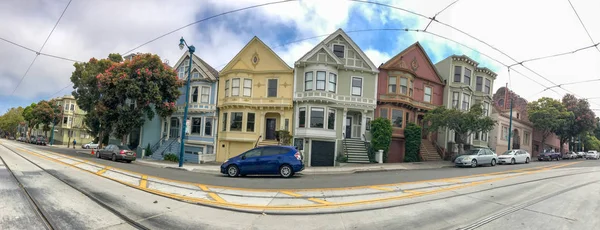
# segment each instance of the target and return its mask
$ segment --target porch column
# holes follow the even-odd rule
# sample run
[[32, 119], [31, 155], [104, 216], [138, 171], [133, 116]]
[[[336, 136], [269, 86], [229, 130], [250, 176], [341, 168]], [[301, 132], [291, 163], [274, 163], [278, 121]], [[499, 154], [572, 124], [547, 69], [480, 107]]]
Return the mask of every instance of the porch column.
[[341, 126], [343, 133], [342, 131], [343, 135], [342, 139], [346, 138], [345, 137], [346, 128], [347, 124], [346, 125], [347, 110], [348, 112], [347, 108], [345, 108], [343, 109], [342, 124], [342, 128]]
[[366, 118], [367, 110], [363, 110], [362, 112], [361, 110], [361, 138], [364, 142], [364, 136], [366, 132]]
[[[266, 138], [265, 135], [265, 125], [266, 127], [265, 112], [263, 111], [261, 111], [259, 116], [260, 122], [259, 121], [260, 127], [260, 132], [259, 136], [262, 136], [261, 140], [262, 139], [264, 140]], [[255, 121], [255, 125], [257, 123], [259, 123]]]
[[284, 113], [285, 112], [281, 111], [279, 113], [280, 116], [279, 121], [279, 130], [283, 130], [285, 129], [284, 124], [285, 126], [284, 122], [285, 120], [284, 116]]

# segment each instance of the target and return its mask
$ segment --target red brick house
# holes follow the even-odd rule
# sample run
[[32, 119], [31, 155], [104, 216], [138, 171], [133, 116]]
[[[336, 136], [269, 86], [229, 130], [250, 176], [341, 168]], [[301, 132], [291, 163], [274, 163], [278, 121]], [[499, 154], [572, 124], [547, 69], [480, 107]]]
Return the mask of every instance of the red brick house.
[[[378, 84], [377, 93], [378, 91], [377, 105], [375, 116], [389, 119], [392, 121], [393, 129], [392, 141], [388, 155], [388, 163], [403, 162], [405, 153], [404, 129], [409, 121], [424, 127], [422, 120], [426, 112], [439, 106], [443, 105], [443, 96], [445, 84], [430, 59], [421, 45], [417, 42], [407, 48], [379, 67]], [[425, 160], [436, 160], [440, 158], [431, 142], [433, 140], [431, 135], [423, 134], [422, 154], [424, 149], [429, 149], [432, 153], [421, 157]]]

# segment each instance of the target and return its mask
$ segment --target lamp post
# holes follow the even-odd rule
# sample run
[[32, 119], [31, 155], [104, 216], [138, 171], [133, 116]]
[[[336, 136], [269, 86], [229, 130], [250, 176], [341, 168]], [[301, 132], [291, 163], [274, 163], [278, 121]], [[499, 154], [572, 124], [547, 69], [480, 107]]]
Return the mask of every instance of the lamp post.
[[181, 51], [185, 47], [187, 47], [189, 52], [189, 60], [190, 58], [188, 69], [188, 74], [187, 81], [185, 87], [186, 91], [185, 102], [184, 112], [183, 116], [182, 125], [181, 139], [179, 159], [179, 167], [183, 167], [185, 141], [184, 143], [186, 132], [187, 118], [189, 99], [189, 90], [191, 79], [191, 74], [192, 58], [194, 51], [195, 53], [195, 48], [193, 45], [189, 47], [183, 37], [180, 40], [180, 42], [179, 47]]

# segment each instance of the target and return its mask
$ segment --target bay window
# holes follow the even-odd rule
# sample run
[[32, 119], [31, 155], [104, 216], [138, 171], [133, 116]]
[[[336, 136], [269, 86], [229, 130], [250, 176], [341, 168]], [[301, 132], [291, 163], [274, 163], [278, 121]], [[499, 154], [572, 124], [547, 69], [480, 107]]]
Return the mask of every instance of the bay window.
[[240, 88], [240, 78], [234, 78], [232, 81], [232, 96], [239, 96]]
[[323, 128], [324, 126], [324, 109], [322, 108], [311, 108], [310, 119], [310, 127], [313, 128]]
[[326, 72], [324, 71], [317, 71], [316, 86], [316, 90], [325, 90], [326, 74]]
[[396, 78], [395, 76], [391, 76], [390, 78], [389, 76], [388, 83], [388, 93], [393, 93], [394, 95], [397, 91], [396, 86], [397, 88]]
[[243, 94], [243, 96], [247, 97], [251, 97], [252, 93], [252, 79], [244, 79]]
[[305, 91], [308, 91], [313, 89], [313, 72], [306, 72], [305, 75]]
[[328, 91], [335, 93], [336, 91], [337, 79], [337, 75], [333, 73], [329, 73], [329, 78]]

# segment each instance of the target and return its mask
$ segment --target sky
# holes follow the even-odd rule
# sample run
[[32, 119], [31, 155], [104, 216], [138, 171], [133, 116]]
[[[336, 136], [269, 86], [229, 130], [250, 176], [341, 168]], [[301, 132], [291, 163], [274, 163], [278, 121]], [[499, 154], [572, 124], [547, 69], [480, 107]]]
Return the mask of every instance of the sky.
[[[435, 64], [453, 54], [464, 54], [479, 62], [479, 67], [487, 67], [499, 75], [494, 83], [494, 91], [506, 84], [520, 96], [530, 101], [543, 97], [561, 98], [565, 93], [572, 93], [581, 98], [589, 98], [591, 108], [600, 110], [600, 81], [572, 84], [567, 83], [600, 79], [600, 47], [581, 50], [573, 54], [533, 61], [522, 61], [575, 50], [600, 42], [600, 16], [595, 9], [600, 9], [600, 1], [590, 0], [457, 0], [372, 0], [380, 4], [343, 0], [300, 0], [269, 5], [231, 13], [194, 24], [160, 38], [132, 52], [154, 53], [174, 64], [185, 51], [179, 50], [178, 45], [181, 37], [196, 47], [196, 54], [219, 71], [234, 57], [253, 36], [257, 36], [273, 49], [290, 66], [329, 34], [339, 28], [343, 28], [376, 65], [382, 64], [418, 40]], [[131, 0], [127, 1], [109, 0], [91, 0], [87, 1], [72, 1], [40, 53], [86, 62], [91, 58], [106, 58], [110, 52], [125, 54], [129, 50], [174, 30], [211, 16], [249, 6], [272, 2], [277, 0]], [[74, 62], [41, 55], [36, 58], [36, 53], [11, 44], [7, 40], [37, 51], [41, 48], [69, 1], [65, 0], [2, 0], [0, 6], [0, 115], [10, 108], [69, 94], [73, 91], [70, 78]], [[431, 33], [395, 30], [373, 31], [373, 29], [426, 29]], [[570, 4], [575, 8], [592, 39], [588, 36]], [[436, 20], [427, 26], [434, 15]]]

